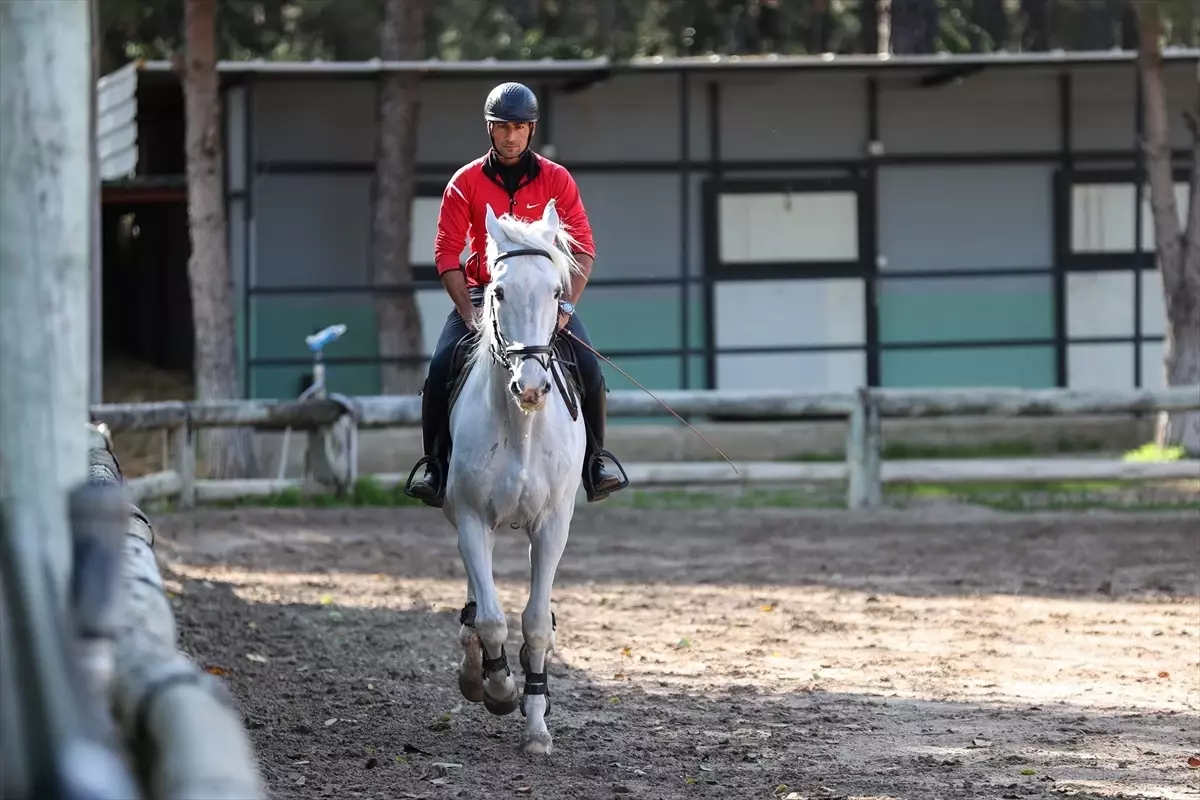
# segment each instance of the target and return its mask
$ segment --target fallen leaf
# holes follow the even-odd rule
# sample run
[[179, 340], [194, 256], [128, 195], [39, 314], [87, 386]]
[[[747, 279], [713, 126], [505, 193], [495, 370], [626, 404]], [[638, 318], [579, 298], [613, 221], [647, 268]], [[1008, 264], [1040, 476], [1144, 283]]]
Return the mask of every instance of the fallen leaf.
[[1023, 775], [1030, 776], [1036, 774], [1035, 769], [1028, 768], [1020, 770], [1020, 774]]
[[622, 648], [621, 653], [624, 656], [628, 657], [632, 657], [633, 652], [631, 647], [626, 646]]
[[1168, 679], [1170, 676], [1169, 672], [1165, 671], [1160, 671], [1157, 676], [1161, 679]]
[[612, 704], [616, 704], [621, 702], [620, 698], [618, 696], [614, 696], [609, 699], [609, 703]]
[[322, 595], [319, 599], [319, 603], [322, 605], [328, 605], [332, 604], [333, 600], [331, 595], [325, 594], [327, 595]]
[[325, 727], [331, 726], [337, 722], [337, 718], [330, 718], [326, 720], [323, 723]]
[[685, 778], [685, 784], [689, 785], [693, 785], [699, 782], [696, 778], [689, 776]]
[[1194, 756], [1190, 756], [1187, 760], [1187, 767], [1194, 769], [1200, 769], [1200, 757]]
[[223, 668], [219, 666], [212, 665], [205, 667], [205, 672], [214, 675], [218, 676], [222, 676], [227, 675], [227, 671]]
[[775, 611], [776, 605], [772, 603], [770, 604], [766, 604], [760, 605], [759, 610], [765, 613]]
[[267, 658], [261, 655], [252, 653], [248, 653], [246, 656], [247, 660], [257, 663], [263, 664], [267, 663]]
[[408, 764], [408, 759], [403, 756], [395, 756], [395, 760], [397, 763]]

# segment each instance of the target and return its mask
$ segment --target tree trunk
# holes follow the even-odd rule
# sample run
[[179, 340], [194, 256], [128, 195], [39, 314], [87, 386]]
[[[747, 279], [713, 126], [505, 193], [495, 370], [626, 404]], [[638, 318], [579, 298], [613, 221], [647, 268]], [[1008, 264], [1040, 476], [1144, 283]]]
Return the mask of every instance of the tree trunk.
[[[412, 285], [413, 271], [410, 259], [412, 216], [420, 109], [420, 79], [417, 73], [391, 73], [380, 78], [372, 243], [373, 279], [376, 285], [390, 285], [394, 288], [376, 296], [375, 303], [379, 332], [379, 352], [383, 359], [413, 358], [422, 351], [421, 321]], [[387, 0], [386, 15], [381, 37], [381, 57], [386, 61], [424, 59], [424, 34], [427, 0]], [[380, 370], [383, 394], [410, 394], [420, 390], [422, 370], [419, 362], [385, 362]]]
[[[242, 395], [236, 354], [233, 280], [227, 250], [223, 176], [223, 160], [215, 37], [215, 0], [185, 0], [186, 53], [181, 65], [185, 100], [188, 207], [191, 248], [188, 265], [195, 337], [194, 365], [197, 395], [200, 400], [240, 399]], [[207, 430], [205, 446], [208, 473], [215, 478], [248, 477], [254, 470], [253, 435], [250, 429]]]
[[[1200, 135], [1196, 122], [1200, 109], [1200, 80], [1197, 85], [1197, 108], [1188, 114], [1193, 136], [1192, 168], [1187, 226], [1181, 229], [1176, 201], [1169, 134], [1169, 116], [1161, 53], [1159, 9], [1157, 3], [1138, 4], [1140, 32], [1138, 65], [1143, 89], [1145, 124], [1145, 147], [1159, 268], [1161, 272], [1166, 316], [1164, 363], [1166, 382], [1170, 386], [1200, 384], [1200, 200]], [[1200, 412], [1160, 414], [1156, 440], [1162, 446], [1182, 445], [1190, 454], [1200, 453]]]

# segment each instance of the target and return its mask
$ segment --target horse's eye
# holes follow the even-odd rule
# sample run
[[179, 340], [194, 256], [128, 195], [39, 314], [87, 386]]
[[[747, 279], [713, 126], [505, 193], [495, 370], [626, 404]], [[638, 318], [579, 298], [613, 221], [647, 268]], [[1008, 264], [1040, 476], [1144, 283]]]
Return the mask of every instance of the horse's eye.
[[494, 295], [496, 300], [501, 302], [504, 298], [504, 292], [502, 288], [496, 287], [494, 291]]
[[559, 299], [561, 298], [562, 294], [562, 290], [557, 288], [554, 292], [554, 299], [558, 300]]

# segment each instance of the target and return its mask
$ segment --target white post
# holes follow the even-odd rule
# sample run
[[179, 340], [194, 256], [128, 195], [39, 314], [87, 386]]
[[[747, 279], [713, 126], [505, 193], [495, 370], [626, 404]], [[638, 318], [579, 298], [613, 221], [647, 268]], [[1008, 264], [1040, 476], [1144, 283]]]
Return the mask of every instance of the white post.
[[89, 113], [95, 88], [92, 82], [89, 2], [0, 2], [0, 189], [0, 436], [0, 492], [12, 534], [30, 548], [33, 559], [50, 560], [60, 593], [65, 592], [72, 559], [66, 500], [68, 490], [86, 479], [89, 378], [89, 254], [92, 201]]

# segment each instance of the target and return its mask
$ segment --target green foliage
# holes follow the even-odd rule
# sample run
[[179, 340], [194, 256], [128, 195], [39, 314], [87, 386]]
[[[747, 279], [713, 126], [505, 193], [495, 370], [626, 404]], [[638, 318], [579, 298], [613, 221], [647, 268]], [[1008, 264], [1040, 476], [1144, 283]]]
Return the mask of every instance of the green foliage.
[[[873, 0], [525, 0], [431, 0], [426, 32], [428, 54], [444, 60], [583, 59], [604, 56], [620, 59], [636, 56], [696, 56], [712, 54], [763, 54], [850, 53], [873, 49]], [[1135, 44], [1135, 29], [1130, 0], [892, 0], [891, 39], [896, 52], [976, 52], [1045, 50], [1054, 48], [1100, 50]], [[311, 60], [364, 60], [378, 56], [384, 0], [216, 0], [221, 59]], [[134, 58], [168, 58], [181, 46], [182, 0], [99, 0], [104, 73]], [[1192, 0], [1161, 0], [1165, 45], [1200, 44], [1200, 5]]]
[[1182, 460], [1186, 454], [1185, 449], [1181, 446], [1164, 447], [1152, 442], [1143, 445], [1124, 454], [1123, 460], [1127, 462], [1137, 462], [1164, 463]]

